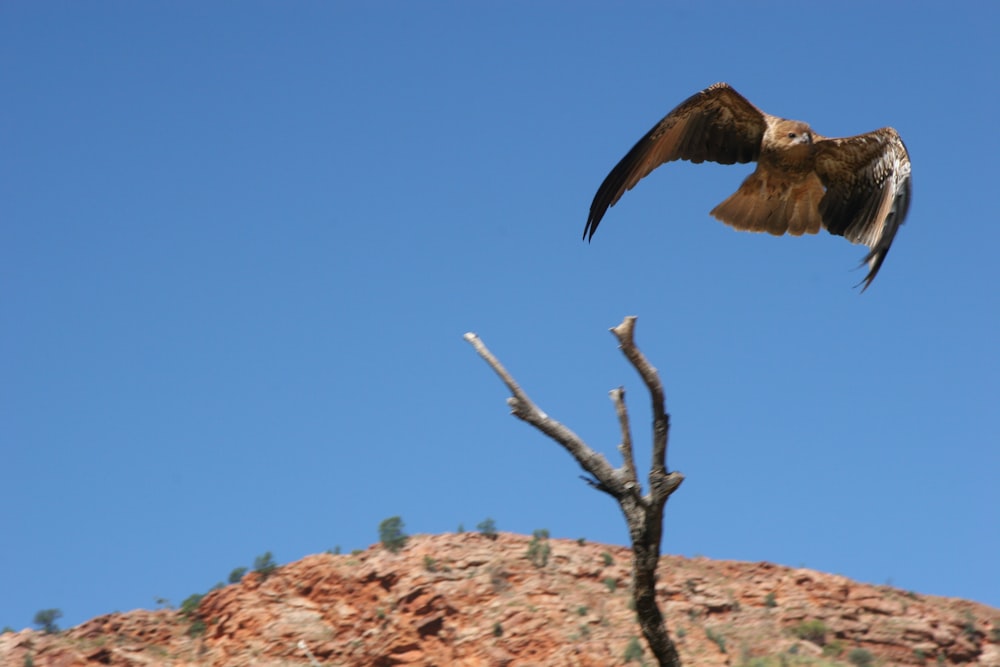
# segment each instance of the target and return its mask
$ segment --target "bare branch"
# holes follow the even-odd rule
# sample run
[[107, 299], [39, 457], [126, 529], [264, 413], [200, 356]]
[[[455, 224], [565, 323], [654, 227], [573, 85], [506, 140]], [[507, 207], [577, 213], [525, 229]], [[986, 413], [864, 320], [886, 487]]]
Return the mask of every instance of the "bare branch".
[[668, 633], [655, 597], [656, 571], [659, 561], [663, 514], [667, 499], [681, 484], [683, 477], [679, 472], [667, 473], [666, 456], [669, 421], [665, 406], [664, 392], [657, 372], [633, 342], [636, 317], [630, 316], [612, 330], [624, 354], [642, 378], [650, 393], [653, 416], [653, 453], [649, 476], [650, 492], [644, 497], [637, 479], [628, 413], [622, 387], [609, 392], [616, 410], [622, 437], [619, 449], [624, 460], [621, 469], [612, 468], [603, 455], [594, 451], [570, 429], [547, 415], [536, 406], [475, 334], [467, 333], [465, 338], [498, 375], [512, 393], [508, 401], [514, 415], [534, 426], [564, 447], [593, 478], [582, 477], [591, 486], [616, 498], [626, 518], [633, 549], [633, 594], [640, 626], [650, 648], [661, 666], [680, 667], [679, 655]]
[[614, 403], [620, 426], [622, 438], [619, 449], [623, 459], [623, 471], [628, 481], [637, 484], [638, 480], [635, 467], [629, 418], [625, 402], [625, 391], [623, 387], [619, 387], [609, 392], [611, 398]]
[[513, 378], [506, 370], [499, 361], [488, 349], [478, 336], [474, 333], [470, 332], [464, 335], [464, 339], [472, 345], [480, 356], [484, 359], [504, 383], [519, 402], [532, 407], [534, 404]]
[[657, 370], [646, 358], [634, 343], [635, 316], [627, 316], [619, 326], [610, 329], [617, 339], [623, 353], [637, 371], [644, 382], [650, 394], [653, 419], [653, 442], [649, 484], [652, 492], [662, 487], [662, 477], [667, 474], [666, 459], [669, 431], [669, 416], [666, 412], [664, 391]]
[[564, 447], [586, 471], [592, 475], [614, 495], [623, 487], [616, 472], [603, 455], [593, 450], [577, 435], [569, 428], [550, 417], [538, 408], [476, 334], [470, 332], [464, 335], [465, 340], [469, 342], [501, 379], [513, 395], [507, 402], [515, 416], [537, 428]]

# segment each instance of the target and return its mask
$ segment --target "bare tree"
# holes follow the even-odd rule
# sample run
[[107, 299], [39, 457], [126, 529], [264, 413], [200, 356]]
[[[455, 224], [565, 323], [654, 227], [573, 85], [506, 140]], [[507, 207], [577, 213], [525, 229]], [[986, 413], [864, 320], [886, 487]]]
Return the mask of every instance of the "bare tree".
[[681, 484], [683, 477], [679, 472], [667, 472], [666, 458], [669, 430], [669, 416], [666, 412], [664, 392], [658, 373], [633, 342], [636, 317], [630, 316], [612, 330], [624, 355], [640, 375], [648, 390], [652, 401], [652, 459], [648, 477], [648, 492], [644, 494], [636, 472], [628, 414], [625, 403], [625, 392], [622, 386], [609, 392], [616, 411], [621, 432], [621, 442], [617, 447], [624, 460], [620, 468], [613, 468], [603, 455], [595, 451], [570, 429], [538, 408], [476, 334], [467, 332], [464, 337], [497, 374], [513, 395], [506, 400], [514, 416], [530, 424], [563, 446], [593, 478], [584, 478], [591, 486], [612, 496], [619, 504], [625, 516], [631, 539], [633, 555], [633, 595], [642, 632], [652, 652], [661, 666], [679, 667], [681, 663], [675, 646], [670, 637], [655, 598], [656, 570], [659, 561], [663, 514], [667, 499]]

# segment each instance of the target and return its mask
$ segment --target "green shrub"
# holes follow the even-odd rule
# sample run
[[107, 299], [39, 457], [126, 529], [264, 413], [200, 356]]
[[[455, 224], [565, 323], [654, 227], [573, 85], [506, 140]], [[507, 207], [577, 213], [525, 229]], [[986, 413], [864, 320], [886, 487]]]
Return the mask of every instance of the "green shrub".
[[493, 627], [492, 633], [497, 637], [501, 637], [503, 633], [502, 625], [498, 622], [496, 622]]
[[603, 564], [606, 566], [611, 566], [614, 562], [612, 555], [608, 552], [602, 552], [601, 556]]
[[379, 534], [382, 545], [388, 550], [393, 553], [399, 552], [406, 544], [408, 537], [403, 530], [404, 524], [399, 515], [385, 519], [379, 524]]
[[437, 564], [436, 560], [428, 555], [424, 555], [424, 566], [427, 571], [432, 572], [437, 572]]
[[765, 598], [765, 607], [769, 608], [773, 608], [777, 606], [776, 597], [774, 592], [769, 592]]
[[545, 529], [539, 529], [534, 531], [532, 540], [529, 544], [526, 556], [535, 566], [540, 568], [546, 565], [552, 549], [548, 543], [549, 532]]
[[192, 637], [197, 637], [203, 635], [206, 631], [207, 627], [205, 623], [201, 618], [196, 618], [190, 625], [187, 631], [188, 636]]
[[585, 606], [579, 606], [577, 609], [577, 614], [580, 616], [585, 616], [588, 612], [588, 608]]
[[180, 613], [183, 618], [188, 619], [195, 617], [197, 614], [197, 610], [204, 596], [201, 594], [192, 594], [185, 599], [181, 604]]
[[644, 650], [637, 637], [633, 636], [629, 641], [627, 645], [623, 656], [625, 663], [636, 662], [643, 663]]
[[792, 634], [801, 639], [823, 646], [826, 640], [827, 627], [823, 621], [817, 619], [813, 619], [808, 621], [804, 621], [795, 626], [791, 630]]
[[54, 609], [46, 609], [38, 611], [34, 616], [33, 623], [41, 629], [46, 634], [54, 634], [59, 632], [59, 628], [55, 621], [63, 616], [61, 610], [53, 608]]
[[862, 648], [855, 648], [850, 651], [847, 657], [848, 661], [857, 667], [870, 667], [874, 661], [874, 657], [872, 653]]
[[838, 657], [844, 652], [844, 642], [840, 640], [833, 640], [825, 644], [822, 649], [822, 655], [827, 656]]
[[603, 581], [604, 584], [611, 593], [615, 592], [617, 588], [618, 582], [614, 577], [606, 577]]
[[233, 569], [230, 573], [228, 577], [228, 583], [233, 584], [239, 583], [249, 568], [241, 566]]
[[715, 632], [710, 628], [706, 628], [705, 632], [707, 638], [715, 643], [718, 647], [722, 653], [726, 653], [726, 642], [724, 638], [719, 634]]
[[277, 568], [277, 564], [273, 559], [272, 553], [269, 551], [256, 557], [254, 561], [253, 569], [259, 576], [262, 582], [264, 581], [274, 573]]
[[492, 518], [487, 517], [477, 525], [477, 530], [484, 536], [491, 539], [496, 539], [497, 535], [496, 524]]
[[581, 537], [577, 539], [577, 542], [579, 546], [585, 546], [586, 542], [586, 538], [585, 537]]

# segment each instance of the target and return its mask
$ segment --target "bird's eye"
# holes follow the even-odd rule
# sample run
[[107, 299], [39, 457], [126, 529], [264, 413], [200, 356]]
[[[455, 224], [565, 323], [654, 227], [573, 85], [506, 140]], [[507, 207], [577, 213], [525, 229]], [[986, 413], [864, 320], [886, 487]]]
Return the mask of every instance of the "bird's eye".
[[788, 138], [792, 138], [792, 139], [796, 138], [797, 134], [793, 132], [789, 132], [788, 134]]

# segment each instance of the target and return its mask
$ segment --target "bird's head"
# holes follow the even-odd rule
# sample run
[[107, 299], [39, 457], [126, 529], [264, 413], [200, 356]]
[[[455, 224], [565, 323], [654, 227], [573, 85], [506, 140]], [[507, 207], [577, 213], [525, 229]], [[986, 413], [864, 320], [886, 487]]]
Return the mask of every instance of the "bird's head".
[[799, 145], [811, 145], [813, 142], [813, 134], [810, 126], [806, 123], [800, 121], [788, 120], [780, 120], [767, 129], [772, 136], [768, 138], [772, 141], [772, 145], [789, 147]]

